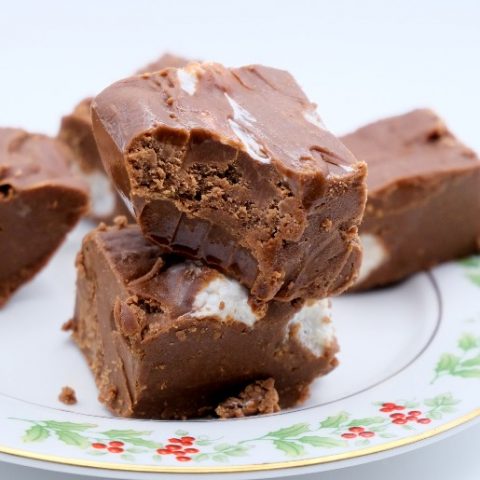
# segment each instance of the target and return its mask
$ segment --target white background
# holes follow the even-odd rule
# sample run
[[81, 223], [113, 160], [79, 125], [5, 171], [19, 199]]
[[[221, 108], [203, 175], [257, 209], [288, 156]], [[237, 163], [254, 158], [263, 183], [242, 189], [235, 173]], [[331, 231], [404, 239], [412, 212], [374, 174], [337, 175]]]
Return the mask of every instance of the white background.
[[[126, 76], [165, 51], [234, 65], [262, 63], [291, 70], [311, 98], [318, 103], [321, 116], [334, 132], [341, 134], [379, 117], [403, 112], [420, 105], [435, 108], [467, 144], [480, 151], [480, 2], [474, 0], [334, 1], [291, 0], [287, 1], [137, 0], [129, 2], [117, 0], [65, 1], [41, 0], [24, 1], [0, 0], [0, 126], [22, 126], [30, 130], [55, 134], [61, 117], [85, 96], [94, 94], [118, 78]], [[479, 479], [480, 465], [477, 450], [480, 443], [479, 427], [444, 442], [401, 457], [323, 476], [333, 480], [345, 480], [352, 477], [371, 480], [409, 478], [436, 479]], [[0, 465], [0, 479], [67, 479], [65, 475], [36, 473], [19, 467]]]

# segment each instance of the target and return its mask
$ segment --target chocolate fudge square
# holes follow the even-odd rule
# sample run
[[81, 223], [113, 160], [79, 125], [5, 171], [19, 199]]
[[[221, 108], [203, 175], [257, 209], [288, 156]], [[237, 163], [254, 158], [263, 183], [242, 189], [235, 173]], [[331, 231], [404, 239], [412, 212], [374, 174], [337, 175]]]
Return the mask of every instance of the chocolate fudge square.
[[116, 186], [129, 200], [144, 234], [150, 240], [176, 253], [201, 260], [238, 280], [249, 289], [254, 300], [260, 303], [274, 299], [288, 301], [298, 298], [323, 298], [341, 292], [352, 284], [356, 276], [361, 256], [357, 233], [366, 200], [365, 164], [357, 160], [344, 145], [323, 126], [315, 110], [291, 75], [284, 71], [262, 66], [252, 66], [230, 69], [213, 63], [191, 64], [182, 69], [169, 68], [156, 73], [133, 77], [113, 84], [96, 97], [92, 105], [94, 132], [105, 167]]
[[281, 408], [297, 404], [307, 396], [310, 383], [318, 376], [328, 373], [337, 363], [335, 356], [337, 347], [331, 322], [328, 299], [292, 304], [285, 302], [271, 302], [259, 310], [253, 310], [248, 303], [248, 293], [244, 287], [215, 270], [196, 262], [164, 254], [162, 249], [145, 240], [138, 226], [128, 226], [119, 222], [110, 228], [102, 225], [87, 235], [77, 261], [78, 272], [76, 305], [73, 321], [73, 337], [83, 352], [94, 374], [100, 393], [99, 398], [114, 414], [127, 417], [170, 419], [179, 419], [212, 415], [218, 405], [233, 395], [237, 395], [248, 385], [260, 380], [273, 379]]
[[468, 255], [480, 249], [480, 161], [477, 155], [458, 140], [448, 129], [444, 122], [433, 111], [424, 109], [378, 121], [342, 138], [343, 142], [352, 150], [357, 157], [368, 163], [368, 200], [360, 236], [364, 249], [364, 259], [355, 289], [362, 290], [395, 282], [411, 274], [445, 261]]
[[11, 295], [23, 284], [32, 278], [47, 262], [69, 232], [88, 208], [88, 201], [86, 185], [72, 177], [69, 169], [70, 153], [62, 143], [42, 135], [34, 135], [18, 129], [0, 128], [0, 257], [1, 261], [0, 276], [0, 306], [4, 305]]
[[[58, 138], [70, 147], [75, 156], [75, 170], [80, 173], [90, 186], [91, 206], [90, 217], [95, 220], [109, 221], [118, 215], [130, 215], [127, 208], [108, 178], [105, 173], [95, 141], [93, 134], [90, 110], [92, 98], [86, 98], [80, 102], [70, 114], [63, 117], [61, 123]], [[155, 61], [139, 69], [137, 73], [142, 73], [160, 70], [166, 67], [183, 67], [189, 62], [188, 60], [171, 54], [164, 54]]]

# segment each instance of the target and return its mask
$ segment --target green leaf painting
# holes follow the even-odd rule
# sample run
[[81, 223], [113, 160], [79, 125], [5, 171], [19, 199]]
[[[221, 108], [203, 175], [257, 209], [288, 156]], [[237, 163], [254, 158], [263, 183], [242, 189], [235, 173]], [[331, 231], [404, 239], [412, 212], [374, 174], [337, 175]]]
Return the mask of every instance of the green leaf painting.
[[435, 374], [432, 383], [436, 382], [441, 378], [445, 376], [450, 376], [467, 379], [480, 379], [480, 348], [480, 338], [473, 334], [468, 332], [461, 335], [457, 343], [458, 352], [454, 353], [445, 353], [441, 355], [435, 367]]
[[480, 287], [480, 256], [477, 255], [463, 259], [459, 263], [465, 268], [467, 278], [476, 286]]

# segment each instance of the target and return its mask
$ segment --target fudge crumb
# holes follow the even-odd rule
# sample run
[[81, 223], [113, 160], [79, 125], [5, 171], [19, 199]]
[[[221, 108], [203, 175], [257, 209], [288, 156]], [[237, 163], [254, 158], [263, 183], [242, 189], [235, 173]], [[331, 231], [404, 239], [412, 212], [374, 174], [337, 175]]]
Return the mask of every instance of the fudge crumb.
[[122, 215], [123, 216], [117, 216], [113, 221], [114, 225], [120, 230], [128, 226], [128, 221], [127, 217]]
[[112, 403], [117, 397], [118, 395], [118, 391], [117, 387], [116, 387], [112, 385], [106, 387], [100, 391], [99, 398], [100, 402], [108, 404]]
[[66, 332], [71, 331], [75, 331], [75, 323], [73, 319], [69, 319], [68, 321], [64, 322], [61, 328], [61, 330]]
[[68, 386], [64, 386], [66, 387], [63, 387], [60, 394], [58, 398], [61, 402], [67, 405], [73, 405], [77, 403], [77, 400], [75, 390]]
[[103, 232], [107, 230], [107, 224], [104, 222], [100, 222], [97, 226], [97, 230]]
[[323, 229], [327, 232], [331, 231], [333, 225], [333, 221], [331, 219], [327, 218], [325, 219], [324, 219], [321, 225]]
[[240, 393], [238, 397], [229, 397], [215, 409], [215, 413], [222, 419], [231, 418], [236, 418], [255, 415], [272, 413], [280, 411], [278, 391], [274, 387], [275, 382], [273, 378], [268, 379], [257, 381], [249, 385]]

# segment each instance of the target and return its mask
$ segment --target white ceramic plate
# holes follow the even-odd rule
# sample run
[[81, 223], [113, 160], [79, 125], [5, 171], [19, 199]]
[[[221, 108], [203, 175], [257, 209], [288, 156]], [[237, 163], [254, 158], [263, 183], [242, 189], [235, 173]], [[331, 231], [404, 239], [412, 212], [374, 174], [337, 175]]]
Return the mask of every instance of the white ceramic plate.
[[[341, 346], [340, 367], [313, 386], [311, 398], [301, 407], [269, 416], [225, 421], [145, 421], [114, 418], [99, 404], [93, 379], [80, 353], [60, 326], [72, 316], [75, 274], [73, 264], [80, 240], [90, 226], [83, 224], [78, 227], [44, 272], [20, 291], [0, 314], [0, 450], [2, 459], [49, 468], [126, 478], [148, 478], [147, 472], [186, 474], [223, 472], [246, 478], [303, 472], [324, 470], [375, 459], [386, 452], [399, 453], [409, 445], [420, 446], [429, 439], [459, 428], [480, 416], [480, 256], [441, 266], [430, 272], [420, 274], [397, 286], [370, 293], [343, 296], [334, 300], [334, 318]], [[79, 403], [69, 409], [56, 399], [63, 385], [72, 386], [77, 392]], [[169, 453], [178, 446], [185, 452], [180, 456]]]

